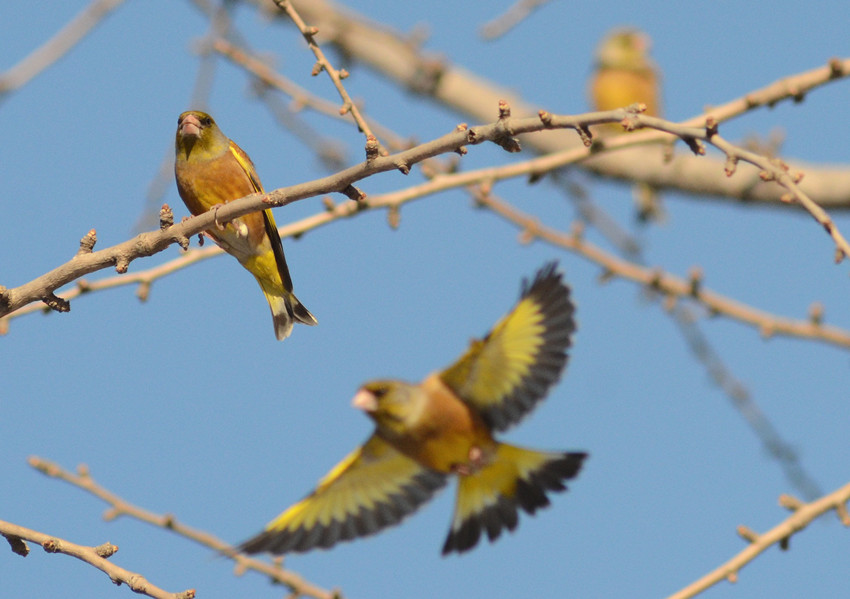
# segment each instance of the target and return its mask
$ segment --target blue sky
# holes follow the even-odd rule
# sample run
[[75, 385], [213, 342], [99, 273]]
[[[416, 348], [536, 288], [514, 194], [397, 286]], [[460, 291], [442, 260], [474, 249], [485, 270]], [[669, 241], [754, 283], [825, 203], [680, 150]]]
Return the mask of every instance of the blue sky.
[[[79, 298], [69, 314], [34, 314], [14, 320], [0, 343], [0, 518], [86, 545], [110, 541], [121, 546], [113, 561], [172, 591], [196, 587], [200, 597], [281, 596], [260, 574], [233, 577], [231, 564], [184, 539], [127, 518], [106, 524], [99, 500], [29, 469], [26, 456], [39, 455], [69, 468], [85, 462], [102, 485], [147, 510], [174, 513], [181, 521], [233, 542], [242, 541], [306, 492], [372, 428], [348, 403], [360, 383], [386, 375], [415, 381], [453, 361], [515, 303], [521, 280], [552, 258], [559, 259], [578, 306], [579, 329], [566, 376], [534, 413], [504, 438], [539, 448], [587, 450], [591, 455], [581, 476], [536, 517], [522, 517], [518, 531], [461, 557], [439, 557], [453, 507], [453, 486], [399, 527], [368, 539], [286, 559], [286, 565], [324, 588], [338, 587], [349, 598], [461, 596], [665, 597], [721, 564], [746, 546], [733, 532], [739, 524], [766, 531], [787, 516], [775, 499], [794, 489], [690, 352], [669, 316], [641, 290], [622, 280], [599, 285], [599, 267], [539, 242], [523, 247], [513, 227], [473, 206], [461, 190], [419, 200], [403, 208], [401, 228], [391, 231], [382, 212], [366, 213], [284, 243], [298, 296], [321, 323], [278, 343], [258, 287], [234, 260], [224, 255], [156, 282], [146, 304], [128, 286]], [[97, 229], [99, 249], [127, 240], [140, 218], [152, 212], [145, 195], [163, 159], [171, 154], [177, 115], [188, 106], [197, 70], [196, 43], [208, 26], [189, 2], [129, 1], [57, 64], [0, 103], [0, 170], [5, 218], [0, 221], [0, 285], [18, 286], [69, 259], [87, 230]], [[636, 24], [654, 37], [654, 57], [664, 71], [664, 104], [669, 118], [682, 119], [768, 83], [848, 54], [843, 2], [757, 5], [647, 2], [550, 3], [499, 42], [482, 42], [475, 30], [510, 3], [417, 2], [415, 12], [397, 1], [360, 1], [350, 6], [403, 31], [425, 23], [431, 34], [426, 47], [556, 113], [583, 113], [592, 50], [602, 33], [615, 25]], [[781, 316], [804, 317], [811, 301], [823, 302], [828, 322], [850, 329], [847, 264], [833, 265], [831, 241], [809, 216], [796, 211], [748, 208], [665, 192], [668, 223], [637, 231], [649, 263], [681, 276], [698, 263], [710, 288]], [[703, 332], [826, 493], [849, 481], [847, 352], [806, 340], [763, 339], [749, 327], [719, 317], [702, 323]], [[841, 596], [850, 590], [846, 572], [850, 535], [829, 515], [792, 539], [789, 553], [773, 547], [741, 573], [738, 584], [719, 584], [703, 597]], [[328, 174], [251, 94], [245, 73], [221, 60], [208, 106], [224, 131], [250, 153], [268, 190]], [[748, 114], [720, 130], [729, 139], [784, 130], [784, 157], [846, 166], [848, 81], [840, 81], [812, 93], [803, 103]], [[87, 565], [34, 548], [28, 559], [0, 552], [0, 588], [5, 596], [129, 596]], [[404, 92], [355, 64], [347, 86], [372, 116], [401, 134], [430, 141], [468, 119]], [[276, 55], [279, 71], [326, 98], [336, 100], [327, 78], [308, 76], [314, 60], [292, 28], [268, 23], [247, 7], [238, 7], [236, 25], [257, 51]], [[30, 3], [0, 5], [0, 71], [15, 64], [86, 5], [81, 0], [50, 8]], [[509, 182], [495, 191], [554, 226], [566, 228], [575, 217], [574, 207], [550, 186]], [[627, 227], [632, 227], [629, 189], [575, 173], [597, 202]], [[310, 114], [310, 125], [347, 148], [346, 164], [361, 160], [362, 139], [354, 128]], [[364, 191], [377, 195], [422, 180], [416, 169], [408, 178], [390, 172], [361, 183]], [[312, 198], [275, 211], [278, 225], [321, 211], [321, 198]], [[517, 157], [475, 146], [462, 161], [462, 168], [505, 163]], [[177, 257], [174, 249], [130, 265], [133, 272]], [[186, 212], [170, 180], [165, 200], [180, 219]], [[850, 235], [850, 218], [834, 212], [839, 228]]]

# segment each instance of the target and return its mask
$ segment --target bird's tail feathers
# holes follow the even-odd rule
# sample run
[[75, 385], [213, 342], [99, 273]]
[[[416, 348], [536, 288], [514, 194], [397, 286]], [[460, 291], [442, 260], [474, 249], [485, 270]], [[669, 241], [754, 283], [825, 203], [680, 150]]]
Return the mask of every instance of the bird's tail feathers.
[[581, 453], [544, 452], [522, 448], [506, 444], [498, 444], [494, 458], [491, 463], [470, 475], [460, 476], [454, 517], [450, 531], [443, 548], [444, 555], [453, 551], [462, 552], [475, 546], [485, 530], [491, 543], [499, 537], [503, 529], [513, 530], [518, 522], [518, 507], [530, 514], [548, 505], [547, 491], [562, 491], [566, 489], [563, 481], [569, 480], [577, 475], [587, 454]]
[[318, 324], [316, 319], [299, 301], [294, 294], [278, 295], [264, 290], [265, 295], [269, 304], [272, 313], [276, 336], [278, 340], [284, 340], [291, 334], [294, 322], [298, 322], [306, 325], [313, 326]]

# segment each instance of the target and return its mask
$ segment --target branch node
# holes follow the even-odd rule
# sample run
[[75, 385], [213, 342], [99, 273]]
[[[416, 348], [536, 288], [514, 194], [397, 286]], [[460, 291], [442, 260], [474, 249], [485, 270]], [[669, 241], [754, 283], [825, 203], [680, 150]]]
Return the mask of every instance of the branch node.
[[70, 312], [70, 303], [67, 299], [56, 296], [55, 294], [51, 292], [41, 300], [51, 309], [58, 312]]
[[570, 229], [569, 233], [573, 240], [577, 245], [582, 243], [584, 236], [586, 227], [584, 222], [578, 220], [571, 223]]
[[91, 253], [96, 243], [97, 239], [96, 233], [95, 229], [91, 229], [80, 241], [79, 248], [77, 252], [77, 256]]
[[367, 163], [373, 161], [379, 157], [380, 153], [380, 145], [376, 137], [370, 134], [371, 135], [367, 135], [367, 140], [365, 145], [366, 161]]
[[163, 204], [159, 213], [159, 222], [160, 230], [164, 230], [170, 227], [174, 224], [174, 217], [173, 212], [170, 207], [167, 203]]
[[410, 168], [409, 164], [405, 162], [400, 161], [396, 163], [396, 168], [404, 175], [408, 175], [410, 172]]
[[324, 196], [322, 200], [322, 204], [324, 208], [327, 212], [332, 212], [336, 209], [336, 205], [332, 198], [328, 196]]
[[110, 543], [111, 542], [107, 542], [93, 548], [94, 552], [101, 558], [107, 559], [113, 555], [118, 551], [119, 547]]
[[25, 540], [19, 537], [13, 536], [8, 536], [4, 535], [12, 550], [16, 554], [25, 557], [29, 554], [29, 548]]
[[522, 245], [528, 245], [532, 243], [536, 238], [536, 234], [529, 228], [521, 230], [518, 236], [518, 242]]
[[399, 205], [393, 204], [389, 206], [387, 214], [387, 220], [388, 224], [393, 230], [397, 230], [400, 225], [400, 210]]
[[116, 260], [115, 269], [117, 273], [122, 274], [127, 273], [129, 266], [129, 260], [124, 256], [119, 256]]
[[550, 127], [552, 123], [552, 114], [545, 110], [538, 110], [538, 117], [544, 126]]
[[739, 525], [736, 530], [737, 534], [745, 540], [751, 543], [755, 543], [759, 540], [759, 536], [756, 532], [749, 528], [743, 525]]
[[735, 173], [737, 166], [739, 160], [738, 157], [731, 154], [727, 154], [727, 158], [725, 164], [724, 170], [727, 177], [731, 177]]
[[61, 547], [59, 542], [56, 539], [50, 538], [41, 543], [43, 549], [48, 553], [57, 553], [61, 551]]
[[[846, 257], [845, 251], [840, 248], [836, 248], [834, 259], [835, 263], [838, 264]], [[0, 300], [2, 300], [2, 296], [0, 294]]]
[[597, 280], [599, 284], [604, 284], [614, 279], [616, 275], [614, 271], [609, 268], [606, 268], [601, 271], [599, 276], [598, 276]]
[[801, 508], [806, 504], [794, 496], [787, 494], [783, 494], [778, 497], [778, 502], [780, 506], [791, 511], [796, 511]]
[[312, 68], [311, 72], [311, 76], [318, 76], [324, 69], [325, 68], [323, 64], [319, 61], [317, 61]]
[[344, 80], [350, 76], [349, 72], [345, 69], [339, 69], [338, 71], [338, 75], [340, 79], [340, 80]]
[[850, 513], [848, 510], [846, 503], [839, 503], [836, 507], [836, 512], [842, 524], [846, 526], [850, 527]]
[[694, 154], [700, 156], [706, 154], [705, 146], [702, 141], [692, 136], [682, 136], [682, 139]]
[[828, 64], [830, 71], [830, 78], [832, 79], [837, 78], [843, 76], [843, 64], [841, 60], [837, 57], [833, 57], [829, 59]]
[[585, 125], [578, 125], [575, 129], [579, 136], [584, 146], [588, 148], [592, 146], [593, 142], [593, 137], [591, 132], [589, 128]]
[[350, 184], [341, 191], [346, 197], [359, 203], [366, 199], [367, 195], [356, 187]]
[[699, 297], [703, 281], [704, 274], [702, 268], [695, 265], [689, 271], [689, 293], [692, 297], [697, 298]]
[[499, 120], [503, 120], [511, 117], [511, 109], [508, 103], [503, 100], [499, 100], [498, 106], [499, 114]]
[[718, 133], [719, 124], [716, 119], [712, 116], [707, 116], [705, 123], [706, 133], [706, 137], [709, 139]]
[[[825, 312], [824, 307], [822, 303], [817, 301], [813, 302], [809, 308], [808, 317], [811, 324], [815, 326], [819, 326], [823, 324], [823, 321]], [[782, 497], [786, 497], [784, 494], [780, 499], [781, 502]]]
[[136, 291], [136, 295], [138, 299], [142, 302], [146, 302], [149, 298], [150, 293], [151, 285], [150, 281], [141, 281]]

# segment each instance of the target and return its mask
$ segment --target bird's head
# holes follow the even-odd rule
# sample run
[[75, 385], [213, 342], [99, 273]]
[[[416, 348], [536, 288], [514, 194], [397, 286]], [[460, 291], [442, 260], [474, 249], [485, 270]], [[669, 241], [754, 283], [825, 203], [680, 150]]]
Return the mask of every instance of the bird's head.
[[178, 123], [175, 146], [178, 157], [188, 160], [195, 158], [204, 159], [215, 158], [227, 150], [230, 141], [220, 130], [210, 115], [200, 111], [188, 111], [181, 114], [178, 118]]
[[601, 68], [613, 68], [631, 70], [653, 69], [653, 64], [649, 57], [649, 52], [651, 45], [651, 39], [646, 33], [634, 28], [620, 28], [613, 31], [606, 36], [597, 47], [596, 54], [597, 65]]
[[379, 380], [367, 383], [361, 387], [352, 400], [352, 405], [362, 410], [375, 421], [378, 427], [385, 431], [400, 434], [407, 430], [418, 415], [422, 392], [417, 386], [400, 381], [392, 380]]

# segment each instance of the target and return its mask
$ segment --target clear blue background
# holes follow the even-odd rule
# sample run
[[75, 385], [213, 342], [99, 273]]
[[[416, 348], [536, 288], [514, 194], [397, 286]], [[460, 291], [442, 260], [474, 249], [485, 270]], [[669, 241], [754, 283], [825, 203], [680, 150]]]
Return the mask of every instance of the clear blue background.
[[[129, 286], [77, 299], [69, 314], [31, 315], [13, 320], [0, 348], [0, 518], [87, 545], [110, 541], [121, 546], [113, 561], [174, 592], [195, 586], [199, 597], [281, 596], [260, 574], [233, 577], [231, 563], [174, 534], [128, 519], [104, 523], [101, 501], [28, 468], [27, 455], [41, 455], [69, 468], [86, 462], [98, 482], [132, 502], [237, 543], [304, 494], [372, 429], [368, 420], [348, 406], [359, 383], [383, 375], [417, 380], [452, 361], [514, 303], [521, 278], [557, 257], [572, 286], [581, 324], [566, 377], [534, 414], [505, 438], [535, 447], [589, 450], [591, 458], [570, 491], [507, 537], [460, 557], [439, 557], [453, 506], [453, 487], [396, 529], [328, 551], [287, 557], [286, 565], [324, 588], [339, 587], [347, 597], [665, 597], [744, 549], [736, 525], [766, 531], [788, 515], [775, 500], [794, 488], [688, 349], [668, 314], [630, 282], [598, 283], [599, 267], [539, 242], [522, 247], [512, 226], [473, 206], [461, 190], [404, 206], [400, 230], [392, 231], [381, 212], [363, 214], [284, 243], [298, 295], [321, 322], [316, 328], [298, 327], [285, 343], [275, 341], [267, 307], [251, 277], [226, 255], [158, 281], [144, 304]], [[95, 227], [99, 249], [129, 239], [139, 218], [156, 216], [145, 195], [164, 157], [170, 156], [177, 114], [188, 107], [197, 69], [196, 43], [208, 29], [206, 19], [188, 2], [126, 2], [73, 51], [0, 105], [0, 191], [0, 285], [18, 286], [71, 258], [82, 235]], [[654, 57], [663, 69], [666, 115], [677, 120], [848, 52], [845, 3], [693, 3], [645, 2], [549, 3], [502, 40], [488, 44], [476, 36], [477, 28], [511, 3], [351, 1], [355, 9], [404, 31], [426, 23], [431, 33], [426, 47], [556, 113], [585, 112], [585, 85], [594, 44], [613, 25], [637, 24], [654, 38]], [[848, 265], [834, 266], [831, 241], [809, 216], [793, 209], [757, 209], [666, 193], [669, 222], [639, 233], [649, 263], [680, 275], [698, 263], [711, 288], [782, 316], [804, 317], [811, 301], [823, 301], [828, 322], [849, 328]], [[764, 340], [750, 327], [719, 317], [702, 328], [735, 376], [741, 379], [825, 493], [850, 481], [848, 353], [805, 340]], [[789, 553], [772, 548], [742, 572], [737, 585], [722, 583], [703, 595], [708, 598], [835, 597], [850, 593], [850, 535], [831, 514], [793, 538]], [[244, 71], [220, 60], [209, 106], [224, 131], [250, 153], [268, 189], [324, 176], [321, 164], [250, 95]], [[752, 113], [720, 129], [729, 139], [784, 130], [784, 157], [844, 165], [848, 159], [848, 82], [840, 81], [814, 92], [802, 103]], [[92, 567], [35, 548], [27, 559], [0, 551], [0, 596], [129, 596]], [[429, 141], [468, 119], [406, 93], [354, 64], [347, 86], [371, 115], [403, 135]], [[14, 65], [88, 4], [81, 2], [0, 4], [0, 71]], [[280, 72], [336, 102], [327, 77], [308, 77], [314, 59], [291, 27], [266, 22], [250, 7], [235, 10], [236, 25], [258, 51], [276, 55]], [[499, 185], [495, 192], [564, 229], [575, 217], [574, 207], [549, 185]], [[598, 203], [631, 227], [630, 190], [576, 173]], [[345, 144], [347, 165], [361, 160], [363, 140], [352, 127], [309, 115], [316, 130]], [[388, 172], [360, 184], [371, 195], [420, 181], [416, 168], [410, 177]], [[318, 212], [322, 200], [315, 197], [275, 211], [279, 225]], [[474, 147], [461, 163], [464, 169], [513, 160], [494, 148]], [[174, 248], [129, 266], [135, 272], [178, 256]], [[163, 200], [186, 214], [172, 182]], [[850, 218], [834, 212], [839, 228], [850, 235]]]

